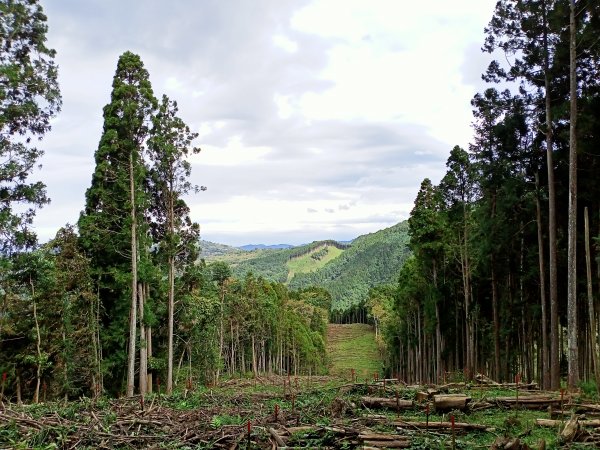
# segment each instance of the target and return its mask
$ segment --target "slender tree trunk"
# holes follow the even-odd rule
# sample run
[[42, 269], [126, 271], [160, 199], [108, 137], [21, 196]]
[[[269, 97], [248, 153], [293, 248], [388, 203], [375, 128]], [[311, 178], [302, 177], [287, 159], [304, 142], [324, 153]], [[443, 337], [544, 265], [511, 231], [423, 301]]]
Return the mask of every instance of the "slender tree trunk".
[[138, 379], [140, 395], [144, 396], [147, 391], [147, 355], [146, 330], [144, 322], [144, 310], [145, 304], [144, 291], [140, 282], [138, 285], [139, 313], [140, 331], [139, 367], [139, 375]]
[[[542, 340], [540, 356], [542, 361], [541, 366], [541, 385], [543, 389], [551, 388], [550, 375], [550, 369], [548, 347], [547, 318], [547, 313], [546, 286], [546, 282], [543, 232], [541, 214], [541, 204], [538, 191], [536, 198], [536, 210], [539, 265], [540, 292], [541, 312], [541, 328]], [[539, 191], [539, 176], [537, 171], [535, 175], [536, 186]]]
[[127, 396], [131, 398], [134, 394], [135, 380], [135, 365], [137, 326], [137, 304], [138, 300], [137, 295], [137, 232], [136, 209], [133, 158], [131, 153], [129, 159], [130, 196], [131, 208], [131, 266], [132, 270], [131, 277], [131, 299], [129, 323], [129, 340], [128, 357], [127, 380]]
[[493, 255], [491, 257], [491, 278], [492, 298], [493, 320], [494, 351], [494, 377], [501, 381], [502, 379], [500, 371], [500, 352], [499, 331], [500, 327], [499, 320], [497, 282], [495, 268], [495, 259]]
[[[152, 327], [148, 325], [147, 330], [147, 336], [146, 340], [147, 352], [147, 358], [149, 362], [153, 356], [152, 341]], [[147, 377], [147, 393], [153, 393], [153, 374], [152, 370], [148, 370]]]
[[[175, 294], [174, 290], [175, 282], [175, 265], [174, 250], [172, 247], [173, 243], [169, 241], [168, 272], [168, 281], [169, 285], [168, 302], [168, 347], [167, 382], [167, 394], [171, 394], [173, 390], [173, 369], [174, 335], [174, 300]], [[168, 231], [172, 241], [174, 234], [174, 196], [172, 178], [169, 184], [167, 221]]]
[[569, 204], [568, 227], [568, 340], [568, 385], [569, 389], [575, 389], [579, 381], [579, 360], [577, 340], [578, 334], [577, 309], [576, 249], [577, 237], [577, 139], [576, 135], [577, 117], [577, 89], [576, 66], [576, 33], [575, 10], [575, 0], [570, 0], [570, 7], [570, 129], [569, 140], [570, 144], [569, 159]]
[[168, 259], [168, 281], [169, 285], [168, 304], [168, 349], [167, 382], [166, 391], [169, 396], [173, 390], [173, 363], [174, 341], [174, 261], [172, 256], [170, 255]]
[[433, 272], [434, 284], [436, 291], [436, 299], [435, 306], [436, 322], [435, 357], [436, 366], [435, 373], [436, 378], [436, 382], [439, 383], [442, 376], [442, 343], [441, 324], [441, 320], [439, 304], [437, 296], [438, 292], [437, 271], [437, 264], [435, 260], [433, 262]]
[[[36, 354], [37, 358], [36, 369], [36, 386], [34, 394], [34, 403], [38, 404], [39, 400], [39, 394], [41, 383], [41, 366], [42, 362], [41, 345], [41, 336], [38, 318], [37, 313], [37, 303], [34, 299], [33, 304], [33, 312], [35, 324], [36, 336]], [[30, 277], [30, 282], [32, 294], [32, 297], [35, 298], [35, 290], [33, 282]]]
[[598, 364], [597, 341], [596, 332], [597, 334], [595, 315], [594, 301], [593, 297], [592, 284], [591, 254], [590, 243], [589, 215], [587, 206], [584, 210], [585, 238], [586, 264], [587, 288], [588, 311], [590, 336], [590, 344], [592, 368], [596, 382], [596, 386], [600, 391], [600, 368]]
[[546, 151], [548, 186], [548, 195], [549, 265], [550, 314], [550, 388], [556, 390], [560, 387], [560, 364], [558, 327], [559, 329], [558, 308], [557, 245], [556, 226], [556, 209], [553, 154], [553, 134], [551, 100], [550, 71], [549, 66], [550, 50], [548, 40], [548, 32], [547, 5], [545, 0], [543, 4], [543, 34], [544, 56], [544, 75], [546, 130]]
[[224, 304], [225, 286], [226, 280], [223, 280], [220, 291], [220, 315], [219, 338], [219, 360], [217, 369], [216, 374], [216, 380], [218, 384], [221, 369], [220, 365], [222, 364], [223, 358], [224, 329]]

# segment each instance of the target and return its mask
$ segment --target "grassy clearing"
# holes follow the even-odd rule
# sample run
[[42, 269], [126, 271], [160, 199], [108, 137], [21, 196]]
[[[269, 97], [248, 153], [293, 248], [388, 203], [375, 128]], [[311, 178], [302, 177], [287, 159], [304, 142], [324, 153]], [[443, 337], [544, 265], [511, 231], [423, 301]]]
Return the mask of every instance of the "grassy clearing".
[[349, 379], [351, 369], [354, 369], [357, 377], [363, 379], [367, 378], [372, 379], [374, 372], [381, 374], [382, 366], [380, 354], [375, 339], [375, 335], [371, 326], [363, 324], [348, 324], [344, 325], [330, 324], [328, 328], [327, 341], [327, 350], [330, 363], [330, 374], [336, 376], [341, 376]]
[[[288, 281], [291, 280], [296, 273], [308, 273], [313, 272], [321, 268], [342, 254], [344, 250], [342, 250], [330, 245], [315, 248], [315, 249], [309, 253], [296, 258], [294, 258], [287, 262], [287, 266], [289, 271], [288, 277]], [[312, 257], [316, 255], [317, 257]]]

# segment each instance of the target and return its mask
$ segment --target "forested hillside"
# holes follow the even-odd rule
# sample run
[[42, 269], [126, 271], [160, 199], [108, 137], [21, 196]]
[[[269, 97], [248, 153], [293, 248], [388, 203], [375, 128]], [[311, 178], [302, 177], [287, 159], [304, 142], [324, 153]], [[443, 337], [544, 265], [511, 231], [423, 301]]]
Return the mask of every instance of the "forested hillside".
[[200, 250], [200, 258], [205, 258], [203, 259], [209, 260], [227, 255], [241, 255], [245, 252], [243, 250], [227, 245], [204, 240], [199, 240]]
[[350, 247], [337, 258], [317, 271], [303, 274], [297, 274], [289, 281], [289, 288], [298, 289], [313, 285], [317, 285], [326, 289], [331, 293], [333, 302], [332, 309], [342, 310], [367, 300], [369, 290], [374, 286], [395, 281], [398, 273], [403, 264], [410, 254], [408, 247], [408, 222], [402, 222], [391, 227], [374, 233], [361, 236], [354, 240]]
[[[369, 289], [380, 284], [394, 282], [402, 265], [410, 253], [408, 246], [408, 226], [406, 221], [389, 228], [358, 237], [350, 244], [341, 244], [330, 241], [320, 241], [291, 249], [277, 250], [262, 250], [240, 255], [231, 254], [219, 259], [230, 264], [233, 272], [236, 276], [241, 277], [250, 272], [257, 276], [288, 284], [291, 289], [301, 289], [311, 286], [317, 286], [327, 289], [332, 295], [334, 309], [342, 310], [365, 301], [368, 295]], [[319, 254], [334, 246], [330, 253]]]
[[284, 283], [288, 281], [290, 270], [289, 263], [295, 259], [317, 252], [321, 249], [328, 246], [336, 246], [344, 250], [348, 245], [336, 243], [335, 241], [317, 241], [302, 246], [286, 249], [259, 249], [235, 255], [231, 254], [219, 260], [229, 263], [235, 276], [241, 277], [250, 272], [256, 275], [275, 281]]

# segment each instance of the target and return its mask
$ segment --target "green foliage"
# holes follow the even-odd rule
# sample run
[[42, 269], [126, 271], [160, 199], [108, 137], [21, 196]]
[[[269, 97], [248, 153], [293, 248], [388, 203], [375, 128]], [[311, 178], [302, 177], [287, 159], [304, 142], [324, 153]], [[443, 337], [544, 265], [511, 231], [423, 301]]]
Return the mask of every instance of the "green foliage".
[[[55, 51], [46, 46], [47, 18], [37, 0], [16, 0], [0, 3], [0, 255], [4, 256], [16, 251], [32, 247], [35, 243], [35, 234], [29, 229], [36, 209], [48, 203], [44, 183], [32, 182], [29, 178], [44, 152], [33, 144], [50, 130], [50, 121], [61, 108], [61, 98], [58, 83], [57, 67], [54, 61]], [[17, 204], [23, 204], [29, 206], [12, 209]]]

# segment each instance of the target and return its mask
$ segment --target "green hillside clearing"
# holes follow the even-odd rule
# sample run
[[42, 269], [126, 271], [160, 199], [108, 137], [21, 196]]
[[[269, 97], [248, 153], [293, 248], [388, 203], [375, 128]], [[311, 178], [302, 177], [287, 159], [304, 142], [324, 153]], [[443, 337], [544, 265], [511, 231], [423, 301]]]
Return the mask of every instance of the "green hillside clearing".
[[324, 246], [316, 248], [309, 253], [295, 258], [290, 259], [287, 263], [288, 271], [288, 282], [298, 273], [308, 273], [313, 272], [322, 268], [329, 262], [333, 260], [342, 254], [344, 250], [331, 245], [324, 245]]
[[351, 369], [354, 369], [357, 377], [361, 379], [367, 378], [372, 379], [374, 373], [378, 373], [381, 377], [382, 364], [380, 354], [375, 339], [375, 334], [373, 329], [370, 325], [362, 324], [328, 324], [327, 341], [327, 352], [330, 363], [329, 371], [331, 375], [347, 378], [351, 378]]

